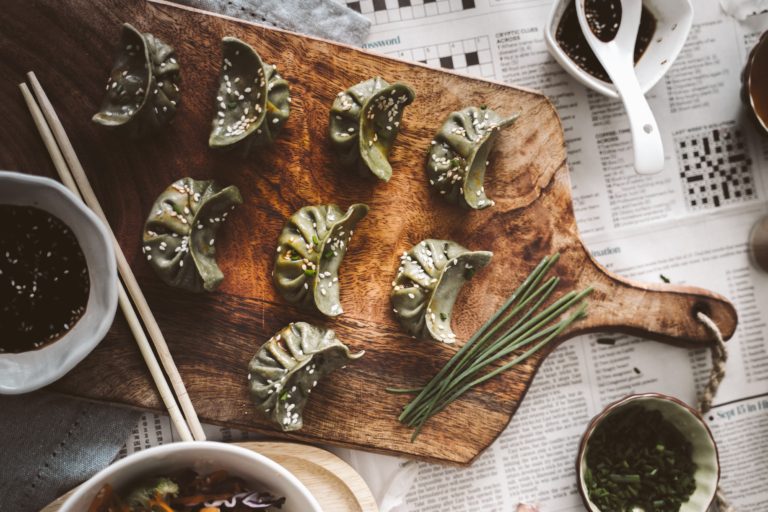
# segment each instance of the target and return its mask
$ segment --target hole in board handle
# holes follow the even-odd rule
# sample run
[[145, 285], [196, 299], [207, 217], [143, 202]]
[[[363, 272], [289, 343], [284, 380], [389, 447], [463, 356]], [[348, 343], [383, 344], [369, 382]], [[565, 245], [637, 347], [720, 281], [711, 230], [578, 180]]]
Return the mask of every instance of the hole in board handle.
[[698, 321], [698, 313], [702, 313], [708, 317], [712, 318], [711, 308], [708, 303], [701, 301], [696, 301], [693, 305], [691, 309], [691, 313], [694, 318]]
[[643, 129], [646, 134], [650, 134], [653, 132], [653, 128], [652, 125], [648, 124], [643, 125]]

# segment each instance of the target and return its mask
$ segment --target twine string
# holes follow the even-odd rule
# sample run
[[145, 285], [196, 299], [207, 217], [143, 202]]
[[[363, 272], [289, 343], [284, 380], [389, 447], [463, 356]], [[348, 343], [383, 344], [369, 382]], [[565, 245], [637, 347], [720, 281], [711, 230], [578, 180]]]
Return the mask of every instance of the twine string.
[[[712, 361], [712, 366], [707, 384], [701, 394], [698, 404], [698, 409], [703, 416], [711, 410], [713, 400], [725, 376], [725, 367], [728, 355], [722, 335], [720, 330], [712, 319], [701, 311], [696, 313], [696, 318], [702, 323], [712, 336], [716, 342], [711, 349]], [[722, 491], [721, 487], [718, 486], [715, 500], [717, 508], [720, 512], [735, 512], [735, 508], [729, 504]]]

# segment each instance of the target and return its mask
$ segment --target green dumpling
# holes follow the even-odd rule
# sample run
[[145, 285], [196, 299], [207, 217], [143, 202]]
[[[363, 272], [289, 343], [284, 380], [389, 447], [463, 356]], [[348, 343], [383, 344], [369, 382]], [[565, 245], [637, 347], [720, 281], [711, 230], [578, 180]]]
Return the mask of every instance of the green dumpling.
[[179, 84], [180, 80], [179, 65], [173, 48], [151, 34], [142, 33], [126, 22], [122, 29], [121, 45], [106, 85], [106, 94], [99, 112], [92, 117], [93, 121], [104, 126], [120, 128], [133, 137], [139, 137], [154, 132], [172, 120], [179, 105], [180, 97]]
[[231, 210], [243, 202], [236, 186], [221, 187], [212, 180], [198, 180], [183, 178], [170, 185], [156, 200], [145, 224], [142, 251], [157, 274], [166, 284], [193, 292], [212, 291], [218, 287], [224, 277], [215, 260], [215, 235]]
[[294, 213], [287, 222], [278, 238], [277, 256], [273, 273], [273, 278], [277, 291], [289, 302], [308, 309], [315, 309], [328, 316], [336, 316], [343, 313], [339, 298], [339, 283], [338, 272], [357, 223], [368, 213], [368, 207], [364, 204], [352, 204], [345, 214], [337, 205], [306, 206]]
[[435, 136], [428, 151], [427, 172], [430, 185], [436, 189], [442, 197], [450, 202], [473, 209], [483, 209], [495, 204], [485, 195], [484, 182], [488, 156], [499, 133], [500, 129], [516, 121], [517, 114], [505, 119], [492, 110], [484, 107], [468, 107], [460, 111], [451, 113]]
[[219, 86], [216, 97], [216, 114], [212, 122], [212, 128], [209, 138], [209, 147], [214, 148], [225, 148], [242, 147], [245, 155], [254, 147], [264, 146], [272, 143], [289, 117], [291, 101], [288, 82], [281, 77], [274, 65], [263, 63], [257, 52], [249, 45], [235, 37], [224, 37], [223, 42], [223, 61]]
[[363, 356], [363, 351], [353, 354], [336, 336], [333, 330], [315, 326], [302, 322], [289, 324], [261, 346], [258, 352], [251, 360], [248, 367], [248, 376], [250, 397], [258, 409], [284, 431], [293, 431], [301, 429], [303, 425], [302, 413], [312, 391], [321, 379], [331, 372]]
[[385, 182], [391, 178], [392, 170], [388, 157], [400, 128], [400, 123], [405, 107], [414, 101], [414, 93], [407, 85], [396, 83], [391, 85], [379, 77], [375, 77], [356, 85], [337, 95], [332, 106], [330, 116], [330, 138], [332, 146], [342, 164], [364, 176], [372, 175]]
[[456, 337], [451, 328], [451, 314], [454, 303], [463, 284], [470, 279], [476, 271], [486, 266], [490, 261], [493, 254], [487, 251], [471, 251], [453, 241], [428, 239], [416, 245], [402, 255], [391, 293], [393, 310], [398, 321], [408, 334], [418, 338], [430, 338], [447, 343], [453, 343]]

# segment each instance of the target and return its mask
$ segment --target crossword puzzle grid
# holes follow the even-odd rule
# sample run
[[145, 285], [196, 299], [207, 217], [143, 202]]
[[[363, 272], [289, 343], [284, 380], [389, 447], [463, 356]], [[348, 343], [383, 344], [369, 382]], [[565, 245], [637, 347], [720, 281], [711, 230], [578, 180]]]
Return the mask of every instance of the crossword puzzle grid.
[[734, 127], [722, 127], [711, 130], [703, 131], [694, 135], [688, 134], [675, 137], [675, 145], [677, 152], [679, 167], [688, 210], [705, 210], [750, 200], [756, 197], [752, 167], [752, 162], [747, 152], [742, 133]]
[[392, 52], [390, 54], [403, 59], [420, 62], [431, 66], [460, 71], [478, 77], [494, 77], [493, 61], [491, 56], [489, 40], [487, 36], [483, 36], [448, 43]]
[[346, 0], [347, 6], [359, 12], [369, 18], [372, 23], [377, 24], [404, 20], [415, 19], [471, 9], [475, 7], [475, 0]]

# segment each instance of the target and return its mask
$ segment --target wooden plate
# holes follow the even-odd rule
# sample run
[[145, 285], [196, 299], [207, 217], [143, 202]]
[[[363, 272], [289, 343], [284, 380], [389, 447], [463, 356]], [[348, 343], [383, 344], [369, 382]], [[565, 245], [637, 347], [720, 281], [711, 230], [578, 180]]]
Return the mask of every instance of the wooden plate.
[[[706, 309], [728, 338], [735, 330], [736, 312], [723, 297], [691, 287], [640, 284], [617, 277], [595, 264], [579, 238], [573, 213], [562, 125], [553, 106], [542, 94], [374, 55], [353, 48], [156, 2], [107, 0], [7, 0], [0, 21], [0, 119], [0, 168], [53, 175], [53, 169], [15, 85], [34, 69], [57, 110], [166, 337], [195, 407], [204, 421], [316, 443], [328, 443], [462, 465], [471, 462], [504, 430], [525, 394], [541, 361], [557, 343], [510, 371], [472, 391], [429, 422], [415, 444], [410, 441], [411, 431], [395, 421], [406, 397], [385, 393], [385, 386], [419, 386], [439, 369], [458, 347], [414, 340], [402, 333], [391, 312], [389, 292], [400, 254], [424, 238], [450, 238], [472, 249], [493, 250], [494, 260], [464, 288], [454, 309], [455, 331], [464, 340], [490, 316], [543, 256], [558, 251], [563, 255], [555, 270], [562, 278], [560, 291], [593, 285], [589, 317], [561, 336], [558, 343], [580, 333], [599, 330], [623, 331], [672, 343], [706, 346], [710, 336], [692, 312]], [[142, 225], [153, 201], [166, 186], [184, 176], [238, 185], [245, 200], [217, 238], [217, 256], [227, 279], [216, 293], [194, 295], [169, 288], [158, 281], [140, 253]], [[291, 435], [280, 434], [254, 410], [247, 396], [246, 365], [261, 343], [290, 321], [305, 320], [330, 327], [354, 349], [366, 349], [366, 356], [320, 384], [305, 412], [304, 429]], [[276, 240], [286, 218], [303, 205], [329, 202], [346, 207], [353, 202], [366, 202], [372, 209], [359, 225], [341, 271], [341, 300], [346, 314], [332, 320], [296, 309], [277, 296], [270, 280]], [[174, 45], [182, 67], [182, 100], [174, 124], [161, 134], [142, 141], [126, 141], [89, 121], [100, 103], [123, 20]], [[245, 160], [238, 155], [211, 151], [206, 144], [212, 116], [220, 62], [222, 36], [234, 35], [249, 43], [291, 83], [292, 114], [275, 145]], [[327, 141], [329, 108], [337, 92], [374, 75], [411, 84], [417, 98], [407, 109], [391, 159], [395, 173], [388, 184], [369, 182], [339, 169]], [[504, 114], [520, 112], [519, 120], [503, 132], [491, 158], [487, 189], [496, 206], [470, 213], [445, 203], [427, 186], [424, 154], [437, 128], [452, 110], [482, 103]], [[88, 358], [54, 386], [56, 391], [160, 411], [162, 405], [120, 314], [108, 336]]]
[[[370, 490], [358, 473], [345, 462], [335, 455], [327, 451], [313, 446], [281, 442], [244, 442], [235, 444], [261, 454], [282, 465], [292, 473], [306, 486], [319, 502], [323, 510], [329, 512], [378, 512], [378, 507]], [[41, 512], [56, 512], [74, 489], [45, 507]]]

